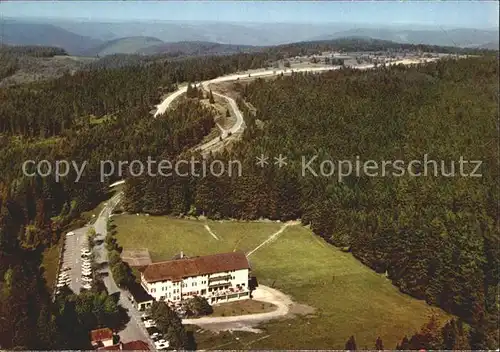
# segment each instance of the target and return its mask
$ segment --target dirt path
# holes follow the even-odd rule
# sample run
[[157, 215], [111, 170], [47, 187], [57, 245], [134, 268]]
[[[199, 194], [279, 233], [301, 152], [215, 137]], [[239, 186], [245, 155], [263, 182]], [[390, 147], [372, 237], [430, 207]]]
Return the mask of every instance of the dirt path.
[[218, 236], [214, 233], [208, 225], [207, 223], [205, 226], [204, 224], [205, 229], [209, 232], [212, 237], [213, 237], [217, 240], [219, 240]]
[[248, 257], [260, 248], [265, 245], [277, 239], [283, 232], [288, 226], [292, 226], [300, 224], [300, 222], [298, 221], [290, 221], [286, 223], [278, 230], [278, 231], [268, 237], [265, 241], [260, 244], [255, 248], [246, 254], [247, 258]]
[[234, 330], [260, 332], [260, 330], [253, 328], [263, 322], [273, 319], [284, 317], [290, 312], [290, 307], [294, 304], [290, 297], [275, 289], [260, 284], [257, 289], [253, 292], [253, 299], [269, 303], [275, 305], [277, 309], [270, 312], [235, 316], [219, 317], [205, 317], [194, 319], [183, 319], [182, 324], [193, 324], [205, 329], [213, 331]]

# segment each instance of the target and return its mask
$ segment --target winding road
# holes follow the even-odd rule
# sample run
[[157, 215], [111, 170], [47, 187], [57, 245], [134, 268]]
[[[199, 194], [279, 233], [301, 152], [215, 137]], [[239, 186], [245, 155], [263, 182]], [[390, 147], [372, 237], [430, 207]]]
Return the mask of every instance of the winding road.
[[[322, 67], [314, 67], [298, 69], [270, 70], [266, 70], [249, 73], [245, 73], [233, 74], [219, 77], [199, 83], [197, 86], [208, 91], [210, 84], [232, 81], [243, 79], [265, 77], [276, 76], [282, 74], [290, 74], [294, 72], [314, 72], [329, 71], [339, 69], [341, 66], [326, 66]], [[236, 133], [243, 132], [245, 124], [242, 112], [239, 109], [234, 99], [228, 96], [215, 92], [212, 94], [227, 100], [236, 118], [235, 124], [230, 129], [224, 129], [220, 125], [221, 135], [194, 148], [195, 150], [199, 151], [203, 154], [207, 154], [212, 150], [216, 150], [224, 145], [228, 136], [230, 136]], [[161, 103], [156, 106], [157, 110], [153, 116], [156, 117], [164, 114], [173, 101], [183, 94], [187, 92], [187, 85], [184, 85], [166, 97]]]
[[[326, 71], [338, 70], [342, 66], [333, 66], [325, 66], [302, 68], [295, 69], [291, 68], [280, 70], [267, 70], [233, 74], [222, 76], [199, 83], [199, 86], [208, 91], [210, 84], [256, 78], [277, 76], [282, 74], [287, 75], [294, 73], [314, 72], [315, 73]], [[230, 129], [224, 129], [220, 125], [221, 135], [195, 148], [197, 150], [203, 153], [208, 151], [219, 145], [223, 145], [225, 139], [229, 136], [243, 131], [245, 124], [242, 112], [239, 109], [234, 99], [225, 95], [219, 93], [213, 92], [213, 94], [227, 100], [236, 118], [236, 122]], [[156, 106], [157, 109], [153, 117], [161, 116], [178, 97], [187, 92], [187, 85], [184, 85], [166, 97], [161, 103]], [[404, 59], [386, 63], [387, 66], [391, 66], [401, 64], [405, 65], [418, 64], [419, 60], [414, 60]], [[365, 65], [350, 66], [350, 68], [363, 70], [375, 68], [375, 64], [363, 64]], [[426, 58], [421, 60], [426, 61], [433, 61], [437, 58]]]
[[[325, 66], [323, 67], [315, 67], [299, 69], [273, 70], [267, 70], [250, 73], [231, 74], [231, 75], [222, 76], [209, 80], [201, 82], [202, 87], [207, 89], [210, 84], [223, 82], [234, 81], [241, 79], [263, 77], [284, 74], [290, 74], [293, 72], [316, 72], [334, 70], [339, 68], [339, 66]], [[175, 99], [187, 91], [187, 85], [180, 87], [163, 100], [157, 107], [157, 111], [155, 112], [154, 117], [163, 114]], [[229, 98], [218, 93], [217, 95], [225, 98]]]

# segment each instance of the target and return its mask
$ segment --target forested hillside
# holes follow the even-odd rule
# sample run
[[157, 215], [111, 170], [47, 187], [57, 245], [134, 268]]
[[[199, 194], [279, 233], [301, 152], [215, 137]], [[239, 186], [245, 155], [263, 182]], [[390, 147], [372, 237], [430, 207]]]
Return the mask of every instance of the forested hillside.
[[[383, 68], [367, 72], [346, 69], [319, 75], [297, 74], [272, 81], [257, 80], [247, 86], [239, 85], [242, 97], [257, 108], [256, 116], [246, 113], [247, 128], [242, 142], [218, 158], [243, 161], [243, 177], [170, 178], [130, 179], [126, 186], [127, 210], [164, 214], [194, 213], [207, 215], [212, 218], [269, 219], [291, 220], [299, 218], [317, 234], [335, 245], [349, 248], [355, 257], [378, 272], [384, 273], [403, 291], [457, 315], [472, 325], [482, 344], [475, 342], [473, 349], [497, 346], [499, 263], [498, 182], [499, 178], [498, 127], [498, 64], [495, 57], [450, 60], [410, 67]], [[340, 183], [337, 176], [329, 177], [301, 176], [301, 157], [336, 160], [386, 160], [423, 160], [425, 153], [433, 160], [445, 161], [445, 173], [451, 173], [451, 160], [456, 162], [456, 177], [434, 176], [431, 165], [429, 176], [344, 177]], [[482, 160], [481, 177], [460, 177], [458, 162], [462, 156], [466, 160]], [[262, 153], [271, 157], [282, 154], [288, 157], [287, 167], [257, 167], [254, 160]], [[312, 166], [318, 171], [318, 162]]]
[[[153, 119], [151, 111], [164, 93], [174, 88], [177, 82], [207, 79], [238, 70], [259, 67], [266, 57], [247, 55], [237, 55], [230, 57], [197, 59], [116, 69], [82, 71], [74, 75], [66, 75], [55, 80], [0, 89], [0, 167], [2, 171], [0, 178], [0, 343], [1, 348], [44, 349], [89, 349], [86, 343], [88, 330], [102, 325], [102, 320], [87, 321], [86, 309], [93, 309], [84, 298], [70, 297], [59, 306], [50, 304], [50, 296], [46, 289], [40, 264], [42, 250], [56, 243], [67, 226], [83, 212], [96, 206], [107, 194], [107, 187], [116, 177], [101, 182], [99, 168], [100, 160], [128, 160], [167, 157], [174, 158], [183, 150], [198, 144], [215, 125], [213, 112], [199, 103], [187, 101], [160, 118]], [[25, 160], [49, 160], [53, 165], [56, 160], [76, 161], [79, 165], [88, 162], [82, 177], [77, 183], [75, 170], [58, 182], [52, 177], [23, 177], [22, 166]], [[83, 335], [74, 333], [79, 330]]]
[[[321, 75], [296, 75], [238, 87], [242, 97], [258, 109], [256, 117], [246, 112], [246, 130], [242, 142], [220, 157], [243, 160], [244, 172], [241, 178], [129, 178], [126, 185], [126, 206], [129, 211], [157, 214], [205, 214], [212, 218], [271, 219], [300, 219], [318, 234], [338, 246], [350, 247], [355, 256], [377, 271], [385, 272], [401, 290], [440, 306], [460, 316], [485, 333], [484, 343], [488, 343], [497, 302], [495, 294], [498, 283], [498, 192], [497, 108], [498, 68], [494, 58], [477, 58], [409, 68], [380, 69], [370, 72], [345, 70]], [[115, 175], [101, 182], [98, 168], [100, 160], [171, 159], [186, 154], [215, 126], [213, 113], [195, 99], [187, 100], [160, 118], [153, 118], [151, 112], [165, 94], [183, 82], [195, 82], [238, 71], [263, 67], [281, 55], [293, 55], [287, 51], [171, 60], [158, 57], [124, 65], [120, 58], [113, 57], [105, 64], [47, 81], [0, 88], [0, 291], [0, 347], [5, 348], [88, 348], [81, 344], [83, 337], [54, 336], [56, 330], [73, 320], [70, 309], [50, 304], [39, 263], [42, 249], [57, 242], [62, 232], [84, 211], [95, 207], [106, 195], [107, 185], [119, 178]], [[300, 156], [318, 154], [319, 158], [350, 159], [359, 154], [363, 159], [421, 159], [424, 152], [436, 159], [457, 160], [461, 154], [467, 160], [483, 160], [482, 178], [409, 177], [393, 178], [349, 177], [340, 183], [334, 178], [300, 177]], [[89, 163], [78, 183], [74, 171], [57, 183], [53, 177], [26, 177], [21, 174], [24, 160], [64, 160]], [[18, 55], [43, 57], [64, 54], [58, 50], [29, 48], [19, 53], [0, 49], [0, 78], [16, 69]], [[273, 156], [283, 153], [290, 163], [284, 169], [255, 167], [255, 156], [263, 153]]]

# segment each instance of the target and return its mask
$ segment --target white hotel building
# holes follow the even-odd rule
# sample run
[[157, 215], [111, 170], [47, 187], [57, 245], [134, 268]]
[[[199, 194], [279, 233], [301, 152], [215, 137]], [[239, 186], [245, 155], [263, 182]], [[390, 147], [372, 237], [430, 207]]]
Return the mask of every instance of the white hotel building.
[[197, 295], [205, 297], [210, 304], [249, 298], [250, 294], [248, 286], [250, 266], [244, 252], [233, 252], [190, 258], [185, 258], [149, 264], [141, 273], [141, 286], [156, 300], [177, 303], [183, 300]]

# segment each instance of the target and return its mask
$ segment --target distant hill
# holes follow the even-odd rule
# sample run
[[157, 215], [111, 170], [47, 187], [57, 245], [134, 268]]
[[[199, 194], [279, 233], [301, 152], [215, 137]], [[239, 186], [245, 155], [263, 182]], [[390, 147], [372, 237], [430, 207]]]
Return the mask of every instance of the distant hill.
[[107, 41], [96, 47], [90, 49], [85, 52], [89, 56], [104, 56], [116, 54], [134, 54], [142, 51], [149, 47], [164, 44], [164, 42], [157, 38], [151, 37], [139, 36], [134, 37], [128, 37], [115, 39]]
[[102, 40], [106, 40], [136, 36], [145, 36], [158, 38], [164, 42], [181, 42], [190, 41], [213, 42], [238, 45], [273, 45], [304, 40], [320, 34], [351, 28], [337, 25], [262, 23], [240, 23], [196, 21], [160, 21], [148, 22], [144, 21], [108, 22], [92, 22], [61, 20], [54, 20], [52, 24], [81, 35], [88, 35]]
[[[401, 43], [469, 47], [479, 47], [498, 42], [498, 29], [474, 29], [462, 28], [445, 30], [438, 27], [426, 27], [410, 25], [396, 25], [378, 26], [367, 24], [360, 28], [354, 23], [313, 24], [295, 23], [241, 23], [219, 22], [167, 21], [145, 22], [147, 21], [101, 22], [76, 20], [24, 19], [5, 18], [0, 20], [0, 40], [7, 44], [56, 46], [64, 48], [72, 55], [93, 54], [105, 55], [129, 53], [155, 53], [176, 50], [169, 44], [163, 47], [163, 43], [181, 43], [185, 42], [216, 43], [223, 45], [250, 46], [270, 46], [305, 41], [329, 40], [348, 37], [367, 37]], [[215, 52], [233, 52], [233, 47], [219, 47]], [[192, 52], [192, 48], [180, 48], [188, 52]]]
[[498, 42], [498, 31], [492, 30], [464, 29], [436, 30], [406, 30], [386, 28], [357, 28], [339, 32], [328, 35], [318, 36], [313, 40], [328, 40], [346, 37], [368, 37], [376, 39], [385, 40], [401, 43], [412, 44], [420, 44], [444, 46], [476, 47], [496, 41]]
[[483, 44], [483, 45], [478, 46], [478, 48], [482, 49], [495, 50], [499, 50], [499, 41], [497, 40], [492, 42], [491, 42]]
[[4, 19], [0, 21], [0, 42], [9, 45], [31, 45], [57, 47], [65, 49], [69, 54], [76, 55], [80, 55], [90, 48], [100, 45], [102, 41], [92, 38], [76, 34], [53, 25], [40, 23], [33, 23], [22, 21]]
[[167, 54], [170, 56], [187, 56], [212, 55], [231, 54], [241, 52], [253, 52], [261, 50], [261, 48], [248, 45], [239, 45], [223, 44], [211, 42], [191, 41], [183, 41], [185, 42], [164, 43], [157, 45], [150, 46], [138, 51], [137, 53], [149, 55], [156, 54]]

